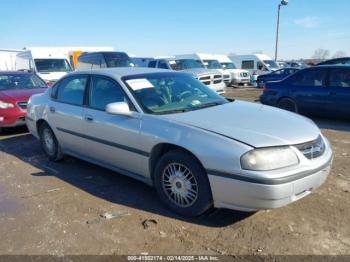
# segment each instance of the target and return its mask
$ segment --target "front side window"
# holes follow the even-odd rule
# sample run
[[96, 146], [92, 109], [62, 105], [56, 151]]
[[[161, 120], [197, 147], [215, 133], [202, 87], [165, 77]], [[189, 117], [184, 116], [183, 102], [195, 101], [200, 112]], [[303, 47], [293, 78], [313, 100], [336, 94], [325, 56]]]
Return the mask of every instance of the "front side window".
[[331, 87], [339, 87], [350, 88], [350, 70], [348, 69], [334, 69], [336, 70], [331, 70], [330, 74], [329, 83]]
[[156, 66], [157, 61], [155, 60], [150, 62], [149, 61], [148, 67], [153, 68], [157, 67]]
[[184, 70], [189, 69], [204, 68], [203, 64], [199, 61], [192, 59], [178, 59], [176, 60], [170, 60], [169, 63], [172, 69], [175, 70]]
[[168, 114], [196, 110], [206, 107], [219, 105], [229, 102], [202, 83], [191, 76], [186, 74], [174, 73], [152, 73], [127, 77], [123, 78], [124, 83], [127, 85], [144, 111], [151, 114]]
[[273, 60], [266, 60], [262, 61], [264, 62], [266, 66], [270, 69], [278, 69], [279, 67], [277, 63]]
[[325, 81], [327, 72], [326, 70], [305, 70], [307, 71], [302, 71], [300, 72], [291, 79], [292, 83], [292, 85], [298, 86], [317, 87], [322, 87], [325, 85]]
[[222, 65], [216, 60], [203, 60], [204, 65], [209, 69], [222, 69]]
[[285, 70], [283, 69], [279, 70], [278, 70], [271, 73], [271, 74], [276, 75], [281, 75], [285, 73]]
[[116, 82], [110, 79], [104, 78], [105, 77], [94, 76], [92, 79], [92, 85], [90, 90], [89, 99], [89, 104], [92, 108], [100, 110], [105, 110], [107, 104], [117, 102], [128, 102], [127, 98], [121, 86]]
[[226, 63], [221, 63], [222, 67], [225, 69], [236, 69], [236, 66], [232, 63], [228, 63], [230, 62]]
[[46, 83], [37, 76], [33, 74], [0, 74], [0, 90], [22, 89], [27, 89], [42, 88], [47, 87]]
[[158, 68], [167, 69], [168, 69], [167, 63], [163, 60], [159, 60], [158, 64]]
[[68, 77], [64, 79], [58, 84], [57, 101], [65, 103], [67, 103], [75, 105], [83, 105], [84, 98], [84, 94], [87, 82], [88, 77], [86, 76], [76, 76], [72, 77]]
[[72, 70], [67, 60], [65, 59], [34, 59], [36, 69], [39, 73], [52, 72], [68, 72], [72, 71]]
[[254, 69], [254, 61], [252, 60], [245, 60], [247, 61], [242, 61], [242, 69]]

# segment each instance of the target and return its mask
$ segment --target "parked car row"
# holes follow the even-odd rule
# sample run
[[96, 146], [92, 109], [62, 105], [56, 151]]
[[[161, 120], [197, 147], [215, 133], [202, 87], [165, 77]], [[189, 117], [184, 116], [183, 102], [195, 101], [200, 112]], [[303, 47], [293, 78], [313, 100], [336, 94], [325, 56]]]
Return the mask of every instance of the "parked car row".
[[[0, 76], [0, 126], [14, 126], [26, 123], [30, 132], [40, 140], [43, 150], [50, 160], [55, 161], [62, 159], [63, 155], [71, 155], [116, 171], [121, 174], [129, 176], [155, 187], [160, 199], [170, 208], [181, 215], [197, 217], [213, 207], [226, 208], [247, 211], [280, 207], [305, 197], [325, 182], [331, 167], [333, 155], [330, 144], [313, 122], [306, 118], [287, 111], [298, 112], [304, 114], [316, 114], [320, 112], [327, 116], [348, 117], [350, 106], [350, 66], [340, 65], [317, 66], [299, 70], [293, 68], [279, 72], [276, 63], [263, 55], [237, 58], [236, 63], [250, 70], [259, 70], [272, 73], [266, 76], [261, 102], [284, 110], [247, 102], [226, 99], [218, 94], [223, 92], [218, 86], [225, 87], [226, 74], [232, 82], [231, 71], [223, 66], [216, 57], [202, 54], [182, 55], [152, 59], [147, 64], [147, 68], [136, 67], [128, 55], [122, 52], [103, 51], [82, 53], [77, 58], [76, 71], [62, 76], [49, 89], [41, 78], [32, 71], [3, 72]], [[290, 73], [284, 80], [270, 82], [269, 77]], [[34, 66], [38, 71], [42, 64], [38, 63]]]
[[346, 119], [350, 119], [350, 66], [346, 65], [322, 65], [304, 69], [297, 72], [281, 81], [269, 82], [266, 83], [262, 94], [260, 98], [261, 103], [268, 105], [274, 106], [297, 113], [326, 117]]

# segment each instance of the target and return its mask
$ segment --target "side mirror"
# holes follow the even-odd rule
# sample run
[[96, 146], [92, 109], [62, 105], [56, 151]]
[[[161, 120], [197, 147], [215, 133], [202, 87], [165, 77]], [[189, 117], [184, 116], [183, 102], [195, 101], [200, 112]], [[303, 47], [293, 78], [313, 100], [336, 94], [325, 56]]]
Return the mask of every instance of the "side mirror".
[[109, 114], [116, 115], [121, 115], [130, 117], [132, 114], [132, 110], [131, 112], [128, 103], [124, 102], [115, 102], [113, 103], [107, 104], [106, 108], [106, 112]]

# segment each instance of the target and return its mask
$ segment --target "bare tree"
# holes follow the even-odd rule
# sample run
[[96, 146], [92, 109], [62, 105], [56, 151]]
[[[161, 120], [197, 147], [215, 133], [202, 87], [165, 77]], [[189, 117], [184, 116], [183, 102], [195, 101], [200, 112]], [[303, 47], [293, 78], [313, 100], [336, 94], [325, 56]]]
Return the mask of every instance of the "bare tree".
[[347, 55], [345, 51], [340, 50], [340, 51], [335, 52], [332, 58], [337, 58], [346, 57]]
[[330, 55], [330, 51], [326, 49], [318, 48], [320, 49], [315, 50], [315, 51], [312, 57], [314, 59], [318, 59], [322, 60], [327, 59]]

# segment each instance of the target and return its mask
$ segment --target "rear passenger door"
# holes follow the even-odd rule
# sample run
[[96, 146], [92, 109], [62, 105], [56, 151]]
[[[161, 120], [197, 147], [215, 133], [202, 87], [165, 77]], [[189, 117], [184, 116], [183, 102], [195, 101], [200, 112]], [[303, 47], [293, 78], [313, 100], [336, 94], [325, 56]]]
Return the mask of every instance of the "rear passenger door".
[[330, 95], [329, 102], [330, 100], [329, 109], [329, 114], [333, 117], [350, 118], [350, 70], [346, 68], [339, 68], [335, 69], [331, 69], [329, 77]]
[[305, 113], [315, 115], [326, 116], [329, 105], [329, 94], [330, 90], [326, 83], [327, 76], [328, 70], [321, 68], [314, 68], [300, 71], [293, 76], [288, 80], [291, 86], [290, 92], [292, 97], [296, 100], [298, 107], [299, 113]]
[[51, 99], [49, 103], [48, 117], [49, 123], [64, 150], [64, 151], [79, 155], [85, 154], [86, 150], [84, 146], [84, 138], [82, 138], [84, 133], [83, 122], [84, 124], [83, 113], [83, 107], [85, 99], [85, 90], [88, 84], [89, 76], [87, 75], [75, 75], [68, 77], [66, 77], [57, 83], [51, 90]]
[[141, 152], [138, 148], [140, 144], [140, 129], [141, 119], [137, 117], [131, 117], [119, 115], [113, 115], [106, 113], [105, 109], [107, 104], [115, 102], [127, 102], [131, 110], [135, 110], [120, 84], [113, 79], [103, 76], [94, 75], [91, 80], [91, 84], [89, 88], [88, 97], [88, 105], [86, 108], [84, 117], [85, 121], [84, 125], [87, 138], [85, 142], [86, 148], [92, 159], [110, 167], [129, 171], [135, 174], [144, 174], [147, 167], [148, 158], [145, 152]]

